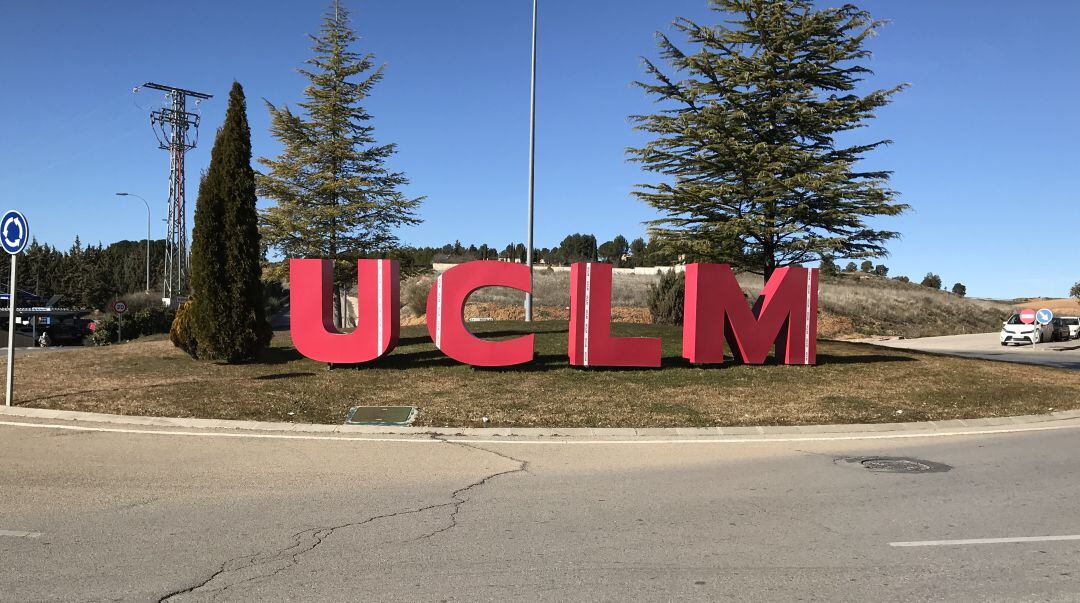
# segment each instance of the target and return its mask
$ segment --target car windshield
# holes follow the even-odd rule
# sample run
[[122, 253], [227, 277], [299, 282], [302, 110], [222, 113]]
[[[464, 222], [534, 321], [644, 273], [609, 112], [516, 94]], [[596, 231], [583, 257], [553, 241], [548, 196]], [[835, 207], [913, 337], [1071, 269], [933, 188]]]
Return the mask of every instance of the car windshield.
[[1025, 324], [1020, 319], [1019, 314], [1014, 314], [1008, 319], [1007, 324], [1012, 325]]
[[1068, 325], [1080, 325], [1080, 318], [1063, 318], [1062, 320], [1063, 324]]

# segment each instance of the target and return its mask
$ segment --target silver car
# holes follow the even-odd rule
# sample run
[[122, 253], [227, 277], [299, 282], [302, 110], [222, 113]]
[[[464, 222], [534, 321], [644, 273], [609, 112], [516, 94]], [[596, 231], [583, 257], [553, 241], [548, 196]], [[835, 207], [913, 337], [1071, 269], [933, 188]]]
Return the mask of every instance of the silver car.
[[1080, 338], [1080, 317], [1070, 316], [1061, 316], [1061, 322], [1069, 328], [1069, 339], [1075, 339]]

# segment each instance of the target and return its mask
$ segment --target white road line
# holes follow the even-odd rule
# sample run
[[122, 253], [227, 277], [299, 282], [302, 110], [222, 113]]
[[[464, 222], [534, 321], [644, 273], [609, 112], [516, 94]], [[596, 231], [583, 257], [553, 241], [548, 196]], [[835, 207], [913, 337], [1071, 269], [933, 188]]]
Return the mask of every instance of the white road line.
[[1080, 429], [1080, 424], [1043, 426], [1039, 427], [993, 429], [972, 431], [849, 435], [845, 436], [785, 436], [744, 438], [734, 437], [703, 437], [691, 439], [652, 440], [648, 439], [616, 440], [595, 440], [557, 439], [563, 436], [547, 436], [544, 440], [530, 439], [510, 439], [518, 436], [507, 436], [503, 439], [481, 439], [465, 436], [437, 436], [421, 433], [414, 437], [402, 437], [390, 438], [363, 436], [342, 436], [272, 434], [157, 430], [95, 427], [41, 423], [0, 421], [0, 426], [6, 426], [92, 432], [177, 436], [265, 439], [346, 441], [375, 443], [382, 442], [435, 444], [442, 443], [465, 442], [476, 444], [551, 445], [610, 445], [731, 444], [802, 442], [833, 442], [994, 435], [1075, 429]]
[[18, 531], [4, 530], [0, 530], [0, 537], [32, 538], [37, 538], [43, 535], [43, 533], [39, 532]]
[[888, 546], [897, 547], [915, 547], [940, 546], [1014, 543], [1080, 540], [1080, 535], [1059, 535], [1056, 536], [1016, 537], [949, 540], [919, 541], [905, 542], [891, 542]]

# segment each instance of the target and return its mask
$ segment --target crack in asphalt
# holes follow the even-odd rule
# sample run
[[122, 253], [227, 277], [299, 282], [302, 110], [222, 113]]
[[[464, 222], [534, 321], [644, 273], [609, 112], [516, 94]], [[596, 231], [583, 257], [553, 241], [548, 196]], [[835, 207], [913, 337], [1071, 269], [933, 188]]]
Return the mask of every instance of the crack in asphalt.
[[229, 589], [244, 584], [270, 578], [298, 564], [299, 557], [315, 549], [338, 530], [362, 526], [384, 519], [413, 514], [417, 514], [445, 507], [452, 507], [449, 524], [414, 540], [426, 539], [449, 530], [457, 526], [457, 514], [468, 499], [460, 495], [482, 485], [499, 476], [528, 471], [528, 462], [484, 448], [460, 442], [451, 441], [436, 437], [439, 441], [492, 454], [519, 464], [517, 468], [490, 474], [471, 484], [453, 491], [450, 496], [452, 501], [374, 516], [357, 522], [350, 522], [334, 526], [310, 528], [293, 534], [291, 544], [270, 554], [258, 553], [235, 557], [226, 561], [215, 571], [192, 585], [169, 592], [158, 599], [159, 603], [203, 589], [221, 576], [250, 569], [276, 565], [267, 571], [224, 586], [214, 591], [215, 599]]
[[444, 527], [418, 537], [413, 540], [424, 540], [457, 527], [457, 516], [461, 508], [470, 499], [461, 497], [462, 494], [474, 488], [484, 485], [491, 480], [497, 477], [517, 473], [528, 473], [528, 461], [516, 458], [491, 450], [459, 441], [451, 441], [436, 437], [441, 441], [458, 446], [477, 450], [495, 455], [518, 464], [517, 468], [496, 473], [487, 476], [478, 481], [456, 490], [451, 495], [452, 503], [453, 509], [449, 517], [449, 523]]

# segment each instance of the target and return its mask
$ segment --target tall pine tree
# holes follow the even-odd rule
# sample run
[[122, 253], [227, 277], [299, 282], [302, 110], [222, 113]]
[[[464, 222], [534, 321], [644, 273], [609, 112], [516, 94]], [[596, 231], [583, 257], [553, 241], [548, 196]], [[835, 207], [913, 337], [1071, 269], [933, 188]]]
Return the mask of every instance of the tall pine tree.
[[384, 66], [376, 67], [372, 54], [361, 55], [351, 49], [358, 39], [349, 25], [348, 11], [336, 0], [324, 17], [320, 35], [312, 37], [315, 56], [306, 62], [309, 67], [298, 71], [311, 82], [304, 92], [305, 101], [298, 103], [304, 115], [268, 103], [272, 121], [271, 133], [282, 142], [284, 149], [276, 159], [260, 158], [268, 172], [259, 176], [259, 193], [277, 203], [262, 213], [262, 231], [267, 243], [287, 258], [310, 257], [336, 260], [335, 299], [340, 300], [341, 285], [346, 281], [346, 271], [355, 271], [355, 261], [360, 257], [383, 254], [399, 246], [394, 228], [421, 222], [414, 214], [423, 198], [409, 199], [399, 190], [409, 182], [402, 173], [388, 171], [385, 163], [396, 151], [395, 144], [377, 144], [370, 115], [362, 105], [383, 76]]
[[649, 170], [672, 177], [674, 181], [640, 186], [635, 195], [667, 215], [651, 223], [651, 232], [666, 252], [685, 255], [690, 259], [723, 261], [768, 277], [778, 267], [815, 261], [824, 256], [859, 258], [886, 255], [885, 243], [899, 234], [869, 227], [865, 218], [900, 214], [908, 207], [895, 201], [896, 193], [888, 188], [889, 171], [857, 169], [863, 155], [891, 141], [839, 145], [835, 135], [863, 126], [903, 85], [859, 95], [854, 88], [870, 71], [864, 64], [870, 54], [863, 44], [881, 23], [853, 5], [817, 10], [808, 0], [711, 0], [711, 7], [729, 19], [718, 25], [700, 25], [684, 18], [673, 23], [696, 50], [687, 53], [666, 36], [658, 33], [661, 55], [674, 71], [668, 74], [650, 60], [644, 63], [654, 82], [637, 84], [665, 108], [657, 114], [632, 116], [637, 129], [655, 136], [645, 147], [627, 150], [631, 158]]
[[272, 334], [264, 310], [255, 178], [251, 163], [250, 131], [246, 115], [246, 102], [242, 87], [234, 81], [224, 124], [218, 132], [211, 154], [210, 166], [201, 181], [196, 204], [191, 251], [191, 276], [192, 302], [188, 313], [200, 358], [235, 362], [252, 359], [268, 345]]

